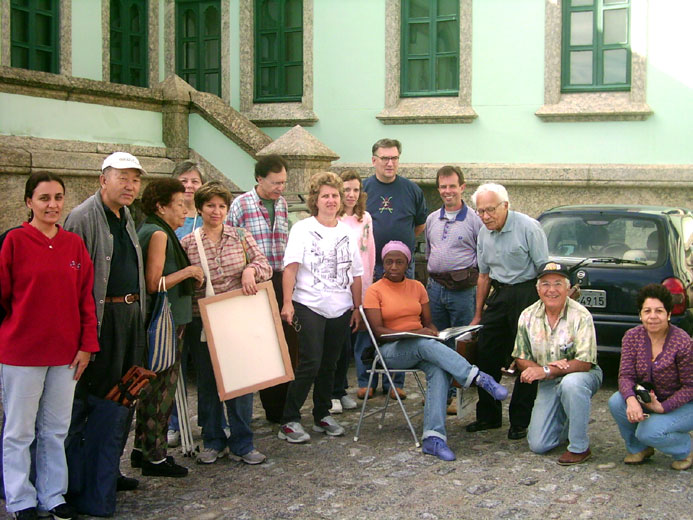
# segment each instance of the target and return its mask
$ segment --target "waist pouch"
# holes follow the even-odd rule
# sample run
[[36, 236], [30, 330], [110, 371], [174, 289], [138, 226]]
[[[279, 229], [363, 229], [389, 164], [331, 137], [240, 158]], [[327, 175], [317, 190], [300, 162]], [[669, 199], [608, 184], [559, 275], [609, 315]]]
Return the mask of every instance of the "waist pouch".
[[443, 273], [429, 273], [429, 276], [438, 283], [447, 289], [455, 291], [466, 289], [476, 286], [478, 280], [479, 272], [477, 268], [472, 267]]

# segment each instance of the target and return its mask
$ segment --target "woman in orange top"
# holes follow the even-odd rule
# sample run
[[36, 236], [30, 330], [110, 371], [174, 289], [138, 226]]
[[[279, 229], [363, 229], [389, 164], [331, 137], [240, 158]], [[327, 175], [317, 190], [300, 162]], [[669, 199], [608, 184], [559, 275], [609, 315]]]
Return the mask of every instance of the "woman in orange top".
[[[417, 338], [385, 342], [380, 348], [385, 362], [389, 368], [397, 369], [418, 368], [425, 372], [427, 385], [424, 413], [423, 453], [430, 454], [447, 461], [455, 460], [455, 453], [447, 446], [445, 424], [448, 388], [453, 377], [465, 388], [474, 383], [498, 400], [507, 398], [507, 390], [490, 376], [480, 370], [442, 342], [432, 338]], [[381, 340], [384, 333], [410, 332], [437, 337], [438, 332], [432, 321], [426, 288], [419, 282], [404, 277], [411, 260], [411, 253], [407, 245], [398, 241], [390, 241], [382, 249], [384, 276], [367, 290], [364, 302], [365, 313], [377, 339]]]

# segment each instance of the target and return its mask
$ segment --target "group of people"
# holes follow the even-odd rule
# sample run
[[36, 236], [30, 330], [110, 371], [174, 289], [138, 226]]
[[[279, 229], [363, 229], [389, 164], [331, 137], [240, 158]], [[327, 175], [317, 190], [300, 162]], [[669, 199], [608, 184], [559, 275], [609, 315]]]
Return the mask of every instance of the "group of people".
[[[145, 331], [158, 290], [166, 288], [179, 339], [175, 363], [157, 376], [138, 398], [131, 465], [145, 476], [184, 477], [189, 471], [166, 452], [181, 440], [174, 398], [179, 375], [189, 357], [194, 363], [198, 394], [198, 420], [204, 442], [196, 462], [209, 465], [225, 455], [252, 465], [267, 459], [254, 445], [251, 425], [253, 394], [220, 402], [197, 300], [240, 288], [245, 295], [256, 294], [258, 282], [272, 281], [295, 374], [294, 380], [259, 392], [267, 420], [279, 424], [278, 437], [290, 443], [305, 443], [311, 436], [301, 425], [301, 409], [312, 387], [312, 431], [338, 437], [346, 431], [332, 415], [358, 405], [348, 394], [346, 375], [352, 351], [357, 371], [357, 398], [373, 397], [379, 381], [370, 378], [361, 355], [371, 342], [358, 309], [362, 305], [388, 368], [420, 368], [426, 375], [422, 452], [447, 461], [456, 459], [446, 437], [445, 418], [452, 402], [452, 380], [464, 388], [476, 385], [479, 395], [475, 421], [465, 426], [468, 433], [502, 427], [501, 403], [509, 394], [500, 382], [503, 372], [518, 372], [509, 406], [509, 439], [527, 438], [531, 450], [541, 454], [569, 441], [558, 464], [578, 464], [591, 456], [588, 433], [591, 399], [603, 382], [597, 362], [595, 333], [590, 312], [569, 297], [570, 275], [565, 265], [549, 261], [546, 238], [538, 221], [510, 209], [507, 190], [497, 183], [482, 184], [471, 197], [475, 211], [464, 203], [465, 178], [457, 166], [443, 166], [435, 177], [443, 206], [429, 214], [421, 188], [398, 173], [402, 145], [395, 139], [381, 139], [372, 146], [373, 175], [363, 181], [356, 171], [318, 173], [311, 177], [307, 201], [310, 216], [289, 227], [287, 203], [283, 196], [289, 165], [278, 155], [260, 158], [255, 167], [256, 187], [234, 199], [222, 182], [206, 182], [199, 164], [187, 161], [177, 165], [171, 178], [151, 179], [141, 195], [145, 221], [137, 228], [128, 207], [137, 198], [145, 171], [136, 157], [122, 151], [111, 154], [103, 161], [99, 190], [71, 212], [60, 227], [66, 187], [61, 179], [48, 172], [32, 173], [26, 184], [24, 201], [30, 212], [27, 222], [3, 234], [0, 244], [0, 370], [5, 418], [3, 438], [3, 472], [7, 510], [18, 518], [32, 519], [44, 511], [56, 518], [75, 518], [75, 511], [65, 500], [68, 478], [64, 446], [76, 390], [103, 398], [132, 365], [146, 365]], [[624, 336], [618, 390], [608, 403], [627, 446], [626, 464], [643, 463], [657, 449], [673, 457], [674, 469], [688, 469], [693, 463], [689, 431], [693, 429], [693, 345], [689, 335], [669, 323], [673, 297], [662, 285], [649, 285], [641, 290], [638, 300], [642, 324]], [[454, 344], [423, 337], [387, 341], [382, 335], [404, 331], [434, 336], [445, 327], [481, 323], [476, 367], [455, 351]], [[417, 235], [425, 234], [428, 286], [414, 280]], [[403, 375], [396, 376], [393, 389], [383, 380], [383, 392], [405, 400]], [[139, 481], [118, 473], [117, 490], [135, 490]], [[36, 479], [30, 479], [30, 445], [36, 440]], [[649, 382], [649, 399], [636, 398], [636, 385]], [[34, 324], [37, 310], [42, 320], [40, 328]], [[126, 436], [133, 418], [132, 412], [126, 422]]]

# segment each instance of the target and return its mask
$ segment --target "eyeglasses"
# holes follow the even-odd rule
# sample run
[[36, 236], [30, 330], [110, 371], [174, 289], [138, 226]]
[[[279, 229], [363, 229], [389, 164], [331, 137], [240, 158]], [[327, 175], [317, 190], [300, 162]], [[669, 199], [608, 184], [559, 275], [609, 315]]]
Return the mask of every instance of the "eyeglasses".
[[297, 316], [294, 315], [293, 319], [291, 323], [292, 326], [297, 333], [300, 332], [301, 328], [301, 325], [299, 321], [298, 320]]
[[387, 164], [391, 161], [395, 163], [399, 161], [399, 156], [379, 156], [375, 156], [382, 161]]
[[540, 288], [545, 290], [550, 288], [553, 287], [554, 289], [558, 289], [565, 286], [566, 285], [564, 281], [555, 281], [553, 282], [543, 281], [538, 283], [538, 285]]
[[501, 202], [497, 204], [497, 205], [486, 208], [479, 208], [475, 211], [479, 216], [483, 216], [484, 214], [485, 213], [489, 215], [494, 215], [497, 209], [500, 205], [504, 204], [504, 202]]

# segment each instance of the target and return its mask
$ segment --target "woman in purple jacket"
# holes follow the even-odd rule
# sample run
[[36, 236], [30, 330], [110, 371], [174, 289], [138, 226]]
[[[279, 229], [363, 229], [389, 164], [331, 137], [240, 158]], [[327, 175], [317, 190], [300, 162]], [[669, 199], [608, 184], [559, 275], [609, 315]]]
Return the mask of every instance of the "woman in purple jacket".
[[[650, 284], [641, 289], [637, 299], [642, 325], [629, 330], [623, 337], [619, 375], [619, 391], [613, 394], [609, 401], [610, 410], [625, 441], [628, 453], [624, 460], [625, 464], [639, 464], [654, 455], [654, 448], [673, 457], [672, 469], [685, 470], [693, 466], [693, 457], [689, 432], [693, 429], [693, 340], [686, 332], [670, 323], [673, 300], [671, 293], [661, 284]], [[642, 382], [650, 383], [654, 389], [649, 391], [649, 402], [645, 402], [635, 395], [634, 386]]]

